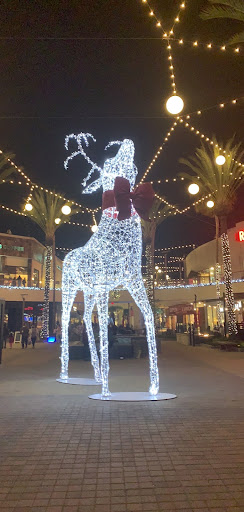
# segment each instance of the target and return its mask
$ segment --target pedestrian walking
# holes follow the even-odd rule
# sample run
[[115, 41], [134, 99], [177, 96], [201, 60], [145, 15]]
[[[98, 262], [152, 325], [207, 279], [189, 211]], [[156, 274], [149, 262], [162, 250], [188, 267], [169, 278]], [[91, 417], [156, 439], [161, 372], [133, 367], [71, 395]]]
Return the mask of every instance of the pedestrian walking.
[[12, 348], [12, 346], [14, 342], [14, 336], [13, 332], [10, 332], [9, 337], [9, 343], [11, 350]]
[[22, 349], [27, 348], [28, 342], [29, 331], [28, 326], [24, 325], [23, 326], [21, 330], [22, 338]]
[[35, 347], [35, 345], [37, 337], [37, 329], [35, 324], [34, 323], [31, 329], [31, 339], [33, 350]]

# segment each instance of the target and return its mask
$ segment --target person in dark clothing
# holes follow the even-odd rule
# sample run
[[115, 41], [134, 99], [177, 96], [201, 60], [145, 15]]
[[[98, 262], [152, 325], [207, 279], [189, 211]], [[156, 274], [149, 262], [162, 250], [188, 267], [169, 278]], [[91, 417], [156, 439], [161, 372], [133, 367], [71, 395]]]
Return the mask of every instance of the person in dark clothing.
[[22, 279], [20, 275], [19, 275], [17, 279], [17, 286], [20, 287], [22, 282]]
[[86, 329], [85, 324], [83, 324], [82, 337], [82, 341], [84, 348], [84, 360], [86, 361], [90, 361], [90, 352], [89, 348], [88, 337]]
[[7, 339], [9, 335], [9, 331], [7, 327], [6, 323], [4, 323], [3, 330], [3, 347], [6, 348], [6, 345]]
[[28, 342], [29, 330], [27, 326], [25, 325], [24, 325], [21, 331], [22, 337], [22, 349], [27, 348]]
[[35, 348], [35, 344], [37, 336], [37, 329], [35, 325], [33, 325], [31, 329], [31, 337], [32, 347]]

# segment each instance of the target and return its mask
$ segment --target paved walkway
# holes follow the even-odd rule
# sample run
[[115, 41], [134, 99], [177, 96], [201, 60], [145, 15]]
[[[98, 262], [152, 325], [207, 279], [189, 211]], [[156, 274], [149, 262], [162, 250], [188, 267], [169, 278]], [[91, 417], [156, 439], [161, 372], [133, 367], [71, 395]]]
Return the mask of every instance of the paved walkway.
[[[0, 377], [0, 512], [127, 512], [141, 511], [194, 512], [244, 512], [244, 373], [244, 354], [223, 354], [217, 351], [182, 346], [168, 341], [163, 347], [159, 362], [161, 380], [160, 391], [178, 394], [178, 399], [164, 402], [124, 403], [92, 401], [87, 398], [89, 393], [99, 391], [100, 388], [62, 385], [54, 381], [59, 373], [59, 347], [42, 345], [33, 350], [16, 348], [4, 350]], [[119, 360], [111, 362], [110, 386], [112, 391], [125, 390], [146, 390], [148, 385], [148, 360]], [[92, 376], [89, 362], [71, 361], [70, 376]]]

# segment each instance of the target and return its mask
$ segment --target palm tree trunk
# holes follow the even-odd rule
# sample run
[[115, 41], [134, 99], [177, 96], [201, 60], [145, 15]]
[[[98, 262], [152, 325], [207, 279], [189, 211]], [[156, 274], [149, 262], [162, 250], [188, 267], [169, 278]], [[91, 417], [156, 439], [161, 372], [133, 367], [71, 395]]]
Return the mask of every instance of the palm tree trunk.
[[227, 232], [227, 220], [226, 216], [220, 216], [220, 223], [221, 241], [223, 260], [224, 270], [224, 274], [226, 297], [227, 310], [228, 322], [228, 331], [229, 335], [236, 335], [238, 331], [237, 330], [234, 308], [234, 296], [232, 284], [232, 270], [230, 250], [229, 240]]
[[43, 318], [42, 333], [42, 337], [47, 338], [49, 335], [49, 295], [50, 287], [51, 267], [52, 249], [52, 245], [48, 244], [46, 246], [47, 251], [46, 256], [45, 277], [44, 299]]
[[219, 241], [218, 243], [219, 235], [219, 219], [216, 215], [215, 217], [216, 229], [216, 260], [215, 273], [216, 287], [217, 307], [217, 319], [219, 327], [221, 324], [221, 315], [220, 308], [221, 304], [220, 299], [220, 275], [219, 254]]
[[54, 234], [53, 241], [52, 255], [53, 261], [53, 306], [52, 325], [52, 330], [53, 332], [55, 328], [56, 310], [55, 291], [56, 283], [56, 253], [55, 240], [55, 236]]

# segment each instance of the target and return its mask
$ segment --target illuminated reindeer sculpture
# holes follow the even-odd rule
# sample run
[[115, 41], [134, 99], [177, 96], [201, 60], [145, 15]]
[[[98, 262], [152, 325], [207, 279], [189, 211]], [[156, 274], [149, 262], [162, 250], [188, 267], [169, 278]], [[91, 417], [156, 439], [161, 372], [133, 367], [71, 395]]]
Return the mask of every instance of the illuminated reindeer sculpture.
[[[137, 169], [134, 164], [134, 143], [130, 140], [111, 142], [107, 147], [116, 144], [121, 145], [115, 157], [106, 160], [103, 168], [92, 162], [85, 152], [83, 145], [89, 146], [88, 137], [94, 139], [91, 135], [82, 133], [77, 136], [73, 134], [66, 138], [66, 149], [71, 138], [75, 139], [78, 145], [78, 150], [68, 157], [65, 163], [66, 169], [71, 158], [80, 154], [93, 166], [83, 182], [85, 186], [95, 169], [101, 174], [98, 179], [86, 186], [83, 193], [91, 193], [103, 186], [103, 213], [97, 230], [91, 237], [84, 247], [73, 250], [66, 256], [63, 266], [62, 289], [62, 338], [61, 371], [60, 379], [64, 381], [68, 378], [68, 362], [69, 358], [68, 335], [68, 327], [72, 305], [78, 290], [83, 290], [84, 296], [84, 320], [87, 332], [92, 364], [94, 368], [95, 379], [102, 384], [102, 396], [106, 397], [110, 395], [108, 384], [109, 363], [108, 358], [108, 310], [109, 292], [120, 285], [127, 289], [144, 316], [149, 351], [150, 369], [150, 395], [158, 394], [159, 383], [157, 361], [157, 351], [155, 337], [153, 314], [148, 300], [141, 273], [142, 235], [140, 217], [137, 212], [141, 213], [147, 201], [150, 209], [154, 195], [150, 184], [141, 185], [131, 192], [135, 184]], [[100, 332], [100, 349], [101, 371], [92, 327], [92, 313], [95, 303], [97, 307]]]

